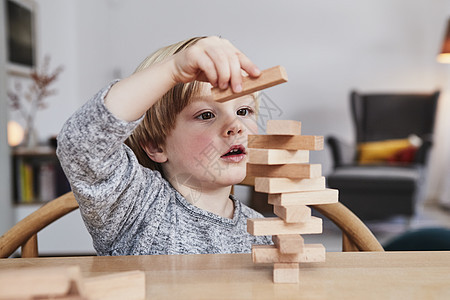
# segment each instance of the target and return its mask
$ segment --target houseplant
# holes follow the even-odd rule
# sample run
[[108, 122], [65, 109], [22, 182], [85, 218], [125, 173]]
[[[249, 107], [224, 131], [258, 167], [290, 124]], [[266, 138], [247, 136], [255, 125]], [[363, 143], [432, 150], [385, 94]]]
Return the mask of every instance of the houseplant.
[[47, 97], [56, 94], [56, 89], [51, 89], [51, 85], [55, 83], [63, 69], [63, 67], [59, 66], [53, 70], [50, 70], [50, 56], [45, 56], [41, 67], [34, 69], [30, 74], [31, 81], [25, 90], [23, 87], [21, 81], [15, 82], [13, 90], [9, 90], [7, 94], [13, 110], [17, 110], [25, 123], [25, 135], [22, 145], [26, 147], [32, 147], [36, 146], [38, 142], [35, 127], [35, 118], [38, 110], [44, 109], [48, 107], [48, 103], [45, 101]]

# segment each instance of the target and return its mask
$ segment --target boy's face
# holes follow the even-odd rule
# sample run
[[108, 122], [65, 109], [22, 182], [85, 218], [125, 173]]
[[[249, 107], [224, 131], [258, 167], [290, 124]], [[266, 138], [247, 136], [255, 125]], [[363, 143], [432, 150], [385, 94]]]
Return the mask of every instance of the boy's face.
[[245, 96], [221, 103], [212, 100], [210, 89], [206, 86], [200, 96], [194, 97], [189, 105], [185, 107], [177, 117], [175, 127], [167, 137], [163, 153], [166, 160], [162, 165], [166, 176], [171, 183], [175, 180], [179, 183], [187, 185], [191, 188], [198, 188], [205, 190], [223, 187], [239, 183], [246, 177], [246, 164], [248, 155], [247, 142], [248, 134], [257, 134], [256, 111], [256, 104], [252, 95]]

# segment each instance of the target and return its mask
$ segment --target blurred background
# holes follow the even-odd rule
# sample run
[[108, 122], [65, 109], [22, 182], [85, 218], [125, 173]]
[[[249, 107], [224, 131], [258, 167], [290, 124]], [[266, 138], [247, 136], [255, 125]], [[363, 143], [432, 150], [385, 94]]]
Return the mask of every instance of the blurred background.
[[[355, 89], [365, 93], [430, 93], [436, 90], [441, 91], [437, 112], [434, 141], [426, 173], [426, 187], [419, 204], [438, 207], [438, 215], [431, 218], [447, 221], [446, 210], [440, 208], [450, 203], [450, 162], [449, 121], [450, 109], [449, 88], [450, 65], [438, 63], [436, 58], [441, 49], [450, 12], [450, 2], [443, 0], [424, 1], [416, 0], [385, 0], [259, 1], [225, 1], [65, 0], [15, 1], [32, 11], [34, 62], [38, 67], [47, 55], [50, 59], [50, 68], [64, 67], [52, 86], [57, 92], [46, 99], [48, 107], [37, 113], [34, 126], [39, 144], [44, 144], [58, 133], [65, 120], [97, 91], [113, 79], [128, 76], [144, 58], [158, 48], [192, 36], [219, 35], [228, 39], [246, 54], [262, 69], [283, 64], [289, 76], [289, 82], [264, 91], [264, 95], [276, 106], [270, 118], [298, 120], [303, 124], [303, 134], [330, 136], [337, 136], [350, 143], [354, 142], [354, 130], [351, 119], [349, 102], [350, 92]], [[5, 91], [13, 89], [19, 83], [26, 86], [30, 80], [25, 71], [11, 68], [8, 54], [6, 21], [1, 23], [1, 92], [0, 205], [0, 231], [4, 232], [14, 223], [35, 208], [28, 206], [20, 213], [14, 201], [13, 180], [15, 175], [11, 171], [11, 148], [6, 144], [6, 123], [11, 120], [25, 126], [17, 110], [12, 109]], [[332, 171], [332, 159], [328, 147], [323, 151], [311, 153], [311, 162], [322, 164], [325, 177]], [[80, 238], [78, 253], [89, 252], [90, 241], [88, 235]], [[7, 20], [7, 1], [2, 1], [1, 20]], [[50, 245], [40, 251], [51, 253], [61, 251]], [[381, 232], [387, 228], [385, 223], [374, 225], [374, 230]], [[395, 235], [406, 228], [396, 224]], [[57, 235], [53, 232], [48, 234], [50, 240]], [[64, 226], [74, 227], [71, 222]]]

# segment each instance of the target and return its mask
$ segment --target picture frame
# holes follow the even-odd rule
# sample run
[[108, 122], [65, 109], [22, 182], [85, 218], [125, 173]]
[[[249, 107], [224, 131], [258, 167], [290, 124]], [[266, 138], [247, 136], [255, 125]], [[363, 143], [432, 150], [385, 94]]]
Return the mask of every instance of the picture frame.
[[36, 66], [37, 51], [36, 42], [36, 3], [32, 0], [6, 0], [5, 4], [6, 18], [7, 51], [8, 55], [7, 60], [7, 69], [9, 74], [20, 76], [30, 76], [31, 72]]

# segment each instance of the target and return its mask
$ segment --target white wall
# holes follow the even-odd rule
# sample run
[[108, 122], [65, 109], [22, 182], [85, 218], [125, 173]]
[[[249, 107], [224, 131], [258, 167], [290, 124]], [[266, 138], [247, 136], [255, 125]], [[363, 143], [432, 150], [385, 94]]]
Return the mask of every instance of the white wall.
[[[435, 58], [439, 49], [450, 10], [447, 1], [416, 1], [406, 0], [358, 1], [354, 0], [340, 1], [231, 1], [224, 2], [204, 1], [161, 1], [157, 3], [139, 0], [133, 0], [124, 2], [111, 0], [110, 5], [110, 50], [114, 67], [125, 75], [131, 73], [140, 60], [160, 46], [191, 36], [217, 34], [227, 37], [246, 53], [262, 68], [280, 64], [287, 67], [290, 83], [264, 91], [281, 107], [283, 113], [276, 118], [302, 120], [306, 134], [326, 135], [334, 134], [349, 140], [353, 140], [353, 130], [350, 120], [348, 104], [349, 91], [354, 88], [364, 91], [429, 91], [445, 86], [447, 66], [437, 64]], [[449, 146], [444, 144], [449, 126], [442, 119], [442, 110], [435, 147], [439, 157], [432, 157], [428, 198], [439, 197], [440, 183], [443, 174], [440, 165], [443, 156], [449, 152]], [[330, 157], [327, 151], [312, 154], [312, 160], [323, 164], [326, 175], [330, 169]]]
[[41, 60], [46, 55], [51, 55], [51, 67], [62, 65], [64, 70], [54, 87], [57, 89], [57, 94], [48, 99], [49, 105], [49, 109], [39, 111], [36, 121], [36, 127], [38, 128], [41, 140], [57, 133], [64, 122], [78, 106], [79, 90], [77, 85], [79, 78], [77, 50], [78, 46], [77, 37], [77, 27], [80, 20], [74, 12], [77, 7], [76, 2], [72, 0], [39, 0], [38, 3], [38, 53]]
[[[349, 91], [354, 88], [364, 91], [430, 91], [443, 86], [448, 77], [447, 66], [436, 63], [435, 57], [439, 49], [450, 7], [446, 0], [423, 1], [419, 0], [373, 0], [271, 1], [267, 0], [255, 1], [205, 1], [88, 0], [39, 0], [40, 10], [40, 53], [51, 53], [54, 64], [64, 64], [66, 69], [58, 83], [59, 94], [50, 100], [50, 109], [39, 113], [38, 126], [41, 135], [56, 134], [68, 115], [98, 89], [119, 74], [125, 76], [131, 73], [143, 58], [161, 46], [192, 36], [217, 34], [229, 39], [242, 50], [263, 69], [280, 64], [286, 67], [290, 79], [288, 83], [264, 91], [283, 111], [277, 118], [302, 120], [305, 134], [324, 135], [334, 134], [349, 140], [353, 140], [353, 130], [350, 120], [348, 101]], [[448, 132], [448, 124], [441, 120], [435, 146], [440, 156], [432, 158], [431, 178], [429, 197], [438, 197], [443, 170], [439, 165], [443, 155], [449, 154], [449, 146], [442, 143]], [[330, 156], [327, 150], [312, 154], [312, 161], [323, 164], [325, 175], [330, 169]]]
[[[81, 105], [109, 81], [114, 78], [113, 73], [114, 63], [111, 55], [112, 47], [115, 47], [110, 38], [114, 33], [111, 29], [110, 10], [112, 0], [98, 0], [94, 1], [88, 0], [78, 0], [76, 9], [77, 17], [77, 46], [78, 81], [77, 89], [79, 93], [78, 105]], [[120, 41], [114, 41], [118, 43], [123, 43]]]
[[[0, 233], [2, 233], [9, 229], [13, 223], [12, 205], [11, 201], [10, 176], [9, 169], [10, 171], [10, 161], [9, 148], [7, 144], [6, 126], [7, 118], [6, 85], [6, 50], [5, 43], [1, 43], [0, 46], [0, 167]], [[5, 40], [5, 27], [2, 21], [0, 24], [0, 41]], [[0, 19], [4, 21], [5, 12], [4, 5], [4, 1], [0, 1]]]

